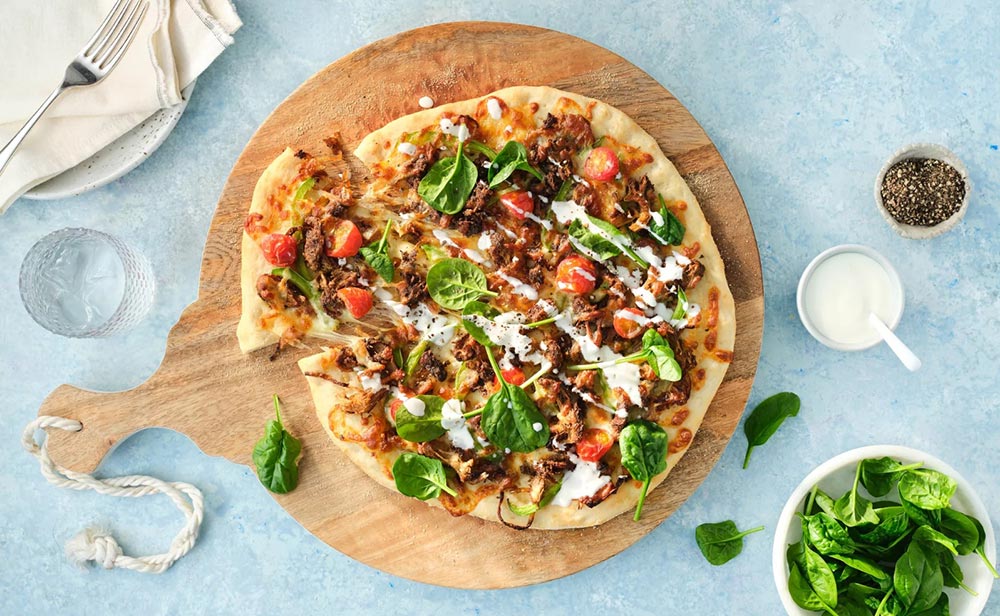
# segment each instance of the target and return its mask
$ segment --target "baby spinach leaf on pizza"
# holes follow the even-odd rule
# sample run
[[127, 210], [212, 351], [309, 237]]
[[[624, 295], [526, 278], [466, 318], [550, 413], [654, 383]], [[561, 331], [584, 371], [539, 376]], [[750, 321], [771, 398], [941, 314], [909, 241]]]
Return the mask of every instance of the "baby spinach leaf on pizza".
[[264, 435], [256, 444], [253, 450], [252, 459], [256, 467], [259, 480], [271, 492], [282, 494], [289, 492], [298, 485], [298, 458], [301, 451], [301, 442], [284, 429], [280, 415], [280, 401], [275, 393], [273, 400], [276, 418], [267, 422]]
[[455, 258], [448, 258], [437, 262], [428, 271], [426, 278], [426, 285], [431, 298], [445, 309], [462, 310], [469, 302], [477, 300], [484, 295], [494, 297], [498, 294], [488, 289], [485, 274], [474, 264], [463, 259]]
[[619, 444], [621, 452], [621, 462], [633, 479], [643, 482], [633, 520], [639, 521], [645, 498], [653, 477], [666, 470], [667, 442], [668, 438], [664, 429], [659, 425], [646, 420], [637, 420], [627, 425], [619, 435]]
[[651, 212], [651, 219], [648, 223], [648, 229], [653, 238], [664, 245], [678, 246], [682, 243], [685, 232], [685, 227], [673, 213], [667, 208], [662, 195], [658, 195], [660, 209]]
[[[675, 357], [672, 349], [663, 337], [656, 331], [648, 328], [642, 339], [643, 349], [627, 356], [621, 357], [610, 362], [611, 365], [640, 361], [646, 361], [660, 379], [672, 382], [680, 380], [682, 371]], [[566, 370], [591, 370], [603, 368], [610, 364], [602, 362], [567, 366]]]
[[565, 179], [553, 198], [553, 202], [564, 202], [569, 198], [573, 188], [573, 182], [569, 179]]
[[873, 459], [866, 459], [861, 462], [861, 484], [871, 496], [880, 497], [886, 495], [891, 491], [900, 474], [908, 470], [918, 468], [922, 466], [921, 462], [908, 465], [904, 465], [888, 457]]
[[442, 491], [456, 497], [456, 492], [448, 486], [443, 464], [440, 460], [431, 458], [410, 452], [403, 452], [393, 464], [392, 471], [396, 487], [402, 494], [425, 501], [439, 496]]
[[519, 516], [526, 517], [549, 505], [559, 491], [562, 485], [562, 479], [550, 486], [545, 490], [539, 503], [516, 504], [508, 498], [507, 503], [509, 510]]
[[727, 563], [741, 553], [743, 548], [743, 536], [764, 530], [763, 526], [740, 532], [734, 521], [729, 520], [717, 523], [705, 523], [698, 526], [695, 532], [696, 542], [707, 561], [711, 564], [717, 566]]
[[875, 512], [871, 502], [859, 494], [858, 489], [860, 478], [860, 463], [857, 468], [852, 489], [846, 493], [834, 503], [834, 512], [838, 520], [850, 528], [869, 524], [877, 525], [880, 521], [878, 516]]
[[671, 317], [672, 320], [681, 320], [686, 315], [688, 300], [685, 291], [678, 284], [677, 291], [677, 303]]
[[293, 205], [304, 198], [308, 191], [312, 189], [316, 181], [314, 177], [309, 177], [300, 184], [294, 194], [291, 202]]
[[621, 254], [621, 250], [612, 242], [608, 240], [596, 233], [591, 232], [579, 219], [572, 221], [567, 229], [567, 233], [574, 243], [583, 247], [586, 255], [602, 262]]
[[455, 214], [463, 209], [477, 182], [478, 174], [475, 164], [463, 153], [463, 144], [460, 143], [455, 156], [443, 158], [433, 165], [419, 183], [417, 190], [419, 196], [434, 209], [445, 214]]
[[419, 361], [422, 356], [428, 349], [430, 342], [426, 339], [421, 339], [410, 352], [407, 357], [404, 364], [404, 371], [407, 378], [411, 377], [416, 371], [419, 366]]
[[745, 470], [748, 466], [753, 449], [766, 443], [782, 424], [787, 417], [797, 416], [801, 403], [800, 399], [796, 394], [789, 392], [781, 392], [766, 399], [756, 406], [744, 424], [744, 432], [748, 442], [748, 446], [743, 465]]
[[368, 246], [361, 247], [360, 252], [365, 260], [385, 282], [392, 283], [394, 276], [394, 265], [388, 253], [388, 235], [392, 225], [391, 218], [387, 223], [384, 231], [379, 241]]
[[492, 346], [492, 342], [483, 329], [474, 319], [468, 318], [475, 315], [490, 320], [498, 315], [499, 311], [487, 304], [479, 301], [471, 301], [463, 307], [462, 316], [462, 324], [464, 328], [476, 341], [485, 346]]
[[528, 155], [525, 146], [519, 142], [511, 140], [507, 142], [497, 155], [493, 158], [488, 170], [488, 180], [490, 188], [495, 188], [508, 179], [515, 171], [520, 170], [529, 173], [539, 180], [543, 180], [543, 174], [528, 162]]
[[486, 346], [487, 357], [500, 383], [500, 389], [488, 398], [482, 412], [481, 426], [491, 443], [501, 449], [509, 449], [514, 452], [527, 453], [545, 446], [549, 439], [550, 433], [547, 421], [528, 394], [520, 387], [506, 382], [490, 346]]
[[446, 431], [441, 423], [442, 415], [442, 410], [445, 400], [439, 396], [433, 395], [422, 395], [415, 397], [424, 403], [423, 415], [413, 415], [405, 405], [400, 405], [396, 412], [396, 429], [399, 436], [404, 439], [411, 442], [426, 442], [442, 436]]
[[902, 499], [925, 510], [938, 510], [947, 508], [952, 497], [957, 489], [957, 484], [953, 479], [942, 473], [931, 469], [915, 469], [903, 473], [899, 480], [899, 492]]
[[319, 298], [319, 293], [309, 280], [304, 277], [294, 269], [289, 267], [273, 268], [271, 274], [277, 276], [285, 278], [311, 300], [315, 300]]

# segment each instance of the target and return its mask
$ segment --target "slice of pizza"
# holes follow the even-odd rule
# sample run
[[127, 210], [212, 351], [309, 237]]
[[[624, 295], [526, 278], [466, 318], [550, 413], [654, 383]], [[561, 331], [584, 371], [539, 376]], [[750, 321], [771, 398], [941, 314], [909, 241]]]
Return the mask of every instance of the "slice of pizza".
[[471, 514], [519, 528], [554, 529], [595, 525], [639, 506], [687, 450], [732, 359], [736, 314], [719, 253], [696, 199], [654, 140], [624, 113], [600, 101], [546, 87], [511, 87], [477, 99], [445, 105], [397, 119], [366, 137], [354, 152], [372, 176], [363, 192], [351, 186], [339, 155], [323, 158], [283, 153], [266, 171], [258, 185], [244, 235], [242, 349], [320, 339], [324, 351], [301, 360], [323, 427], [351, 460], [381, 484], [459, 515]]

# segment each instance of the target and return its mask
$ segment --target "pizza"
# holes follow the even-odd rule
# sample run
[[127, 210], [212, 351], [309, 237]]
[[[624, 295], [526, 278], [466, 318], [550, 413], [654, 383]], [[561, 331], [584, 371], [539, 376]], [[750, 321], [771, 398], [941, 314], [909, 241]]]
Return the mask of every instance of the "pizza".
[[730, 364], [735, 335], [735, 309], [720, 255], [695, 196], [651, 136], [620, 110], [600, 101], [552, 88], [518, 86], [403, 116], [366, 136], [350, 156], [331, 138], [328, 152], [312, 154], [287, 148], [263, 173], [255, 189], [242, 240], [242, 315], [237, 334], [244, 352], [268, 346], [319, 350], [298, 361], [315, 403], [317, 417], [335, 444], [375, 482], [451, 512], [499, 521], [513, 528], [558, 529], [597, 525], [633, 508], [638, 520], [646, 494], [661, 484], [689, 447]]

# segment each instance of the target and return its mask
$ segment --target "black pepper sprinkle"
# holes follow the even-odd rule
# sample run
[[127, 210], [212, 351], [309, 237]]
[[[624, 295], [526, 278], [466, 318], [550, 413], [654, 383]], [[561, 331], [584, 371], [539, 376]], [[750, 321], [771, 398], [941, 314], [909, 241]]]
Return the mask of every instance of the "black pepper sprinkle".
[[901, 223], [918, 226], [933, 226], [946, 220], [959, 210], [966, 193], [965, 183], [959, 172], [949, 164], [937, 159], [913, 158], [899, 161], [886, 172], [881, 187], [881, 194], [884, 206], [893, 218]]

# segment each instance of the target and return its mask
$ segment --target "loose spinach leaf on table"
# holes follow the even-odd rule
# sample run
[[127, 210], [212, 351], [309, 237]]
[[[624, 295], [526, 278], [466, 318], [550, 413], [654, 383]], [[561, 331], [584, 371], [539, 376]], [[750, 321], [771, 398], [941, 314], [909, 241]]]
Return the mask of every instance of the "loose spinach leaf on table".
[[925, 510], [938, 510], [947, 508], [953, 495], [957, 489], [957, 483], [945, 474], [929, 469], [917, 469], [904, 472], [899, 480], [899, 494], [902, 499]]
[[861, 462], [861, 484], [871, 496], [882, 497], [890, 492], [898, 479], [900, 473], [921, 467], [922, 463], [903, 465], [888, 456], [875, 459], [866, 459]]
[[392, 261], [388, 254], [388, 235], [392, 225], [391, 218], [387, 223], [384, 231], [379, 241], [368, 246], [361, 247], [360, 252], [365, 260], [385, 282], [392, 283], [394, 276], [394, 266]]
[[508, 141], [492, 161], [488, 169], [488, 182], [490, 188], [495, 188], [505, 181], [517, 170], [525, 171], [539, 180], [543, 180], [543, 174], [528, 162], [528, 155], [525, 147], [519, 141]]
[[422, 415], [413, 415], [404, 404], [397, 409], [395, 419], [397, 432], [400, 437], [411, 442], [426, 442], [442, 436], [446, 431], [441, 423], [443, 406], [445, 401], [442, 397], [434, 395], [422, 395], [415, 397], [424, 403], [424, 411]]
[[277, 395], [273, 395], [273, 402], [276, 418], [267, 422], [264, 435], [256, 444], [253, 450], [252, 459], [256, 467], [259, 480], [269, 490], [275, 493], [284, 494], [294, 489], [298, 482], [298, 457], [301, 452], [301, 442], [284, 429], [280, 415], [280, 402]]
[[445, 214], [455, 214], [463, 209], [477, 182], [478, 174], [475, 164], [463, 153], [463, 144], [460, 143], [455, 156], [443, 158], [433, 165], [419, 183], [417, 190], [419, 196], [434, 209]]
[[838, 520], [850, 527], [854, 527], [869, 524], [877, 524], [881, 521], [875, 512], [871, 502], [859, 494], [858, 490], [861, 466], [858, 464], [852, 489], [846, 493], [834, 503], [834, 511]]
[[514, 452], [528, 453], [544, 446], [549, 440], [550, 432], [546, 418], [540, 412], [531, 397], [520, 387], [506, 382], [493, 354], [491, 346], [486, 346], [486, 353], [495, 374], [500, 382], [500, 389], [488, 398], [482, 412], [481, 426], [491, 443], [501, 449], [508, 449]]
[[896, 563], [894, 572], [893, 585], [896, 594], [909, 611], [916, 612], [932, 608], [938, 601], [943, 590], [943, 576], [938, 557], [924, 548], [920, 542], [914, 540]]
[[426, 285], [431, 298], [445, 309], [462, 310], [469, 302], [477, 300], [484, 295], [494, 297], [498, 294], [488, 289], [485, 274], [474, 264], [463, 259], [455, 258], [448, 258], [437, 262], [429, 269], [426, 278]]
[[781, 392], [770, 397], [758, 404], [747, 419], [744, 425], [744, 432], [748, 441], [748, 446], [743, 465], [745, 470], [748, 466], [753, 449], [766, 443], [787, 417], [797, 416], [801, 403], [800, 399], [796, 394], [789, 392]]
[[728, 520], [717, 523], [707, 523], [699, 525], [696, 529], [695, 534], [696, 542], [705, 558], [710, 564], [718, 566], [728, 562], [740, 554], [743, 548], [743, 536], [764, 530], [763, 526], [740, 532], [734, 521]]
[[652, 478], [666, 469], [667, 442], [668, 438], [664, 429], [657, 424], [646, 420], [637, 420], [627, 425], [620, 434], [618, 439], [621, 452], [621, 463], [634, 479], [643, 482], [633, 520], [639, 521], [642, 509]]
[[683, 240], [685, 232], [685, 227], [673, 213], [667, 208], [662, 195], [658, 195], [660, 210], [651, 212], [651, 219], [648, 224], [648, 229], [653, 238], [664, 245], [668, 245], [679, 246]]
[[447, 485], [447, 478], [443, 464], [440, 460], [431, 458], [410, 452], [404, 452], [397, 459], [393, 465], [392, 472], [396, 486], [400, 493], [422, 500], [426, 500], [438, 497], [442, 491], [456, 497], [456, 492]]

